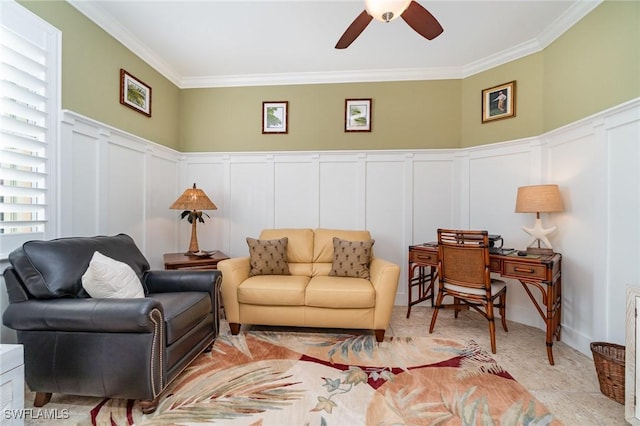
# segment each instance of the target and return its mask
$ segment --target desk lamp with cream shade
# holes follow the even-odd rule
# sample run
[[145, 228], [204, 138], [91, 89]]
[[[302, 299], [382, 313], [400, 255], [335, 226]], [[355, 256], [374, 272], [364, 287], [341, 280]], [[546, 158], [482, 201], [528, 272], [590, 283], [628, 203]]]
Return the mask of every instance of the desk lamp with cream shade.
[[186, 254], [198, 253], [199, 251], [196, 226], [198, 221], [204, 223], [203, 215], [210, 216], [201, 210], [215, 210], [218, 208], [201, 189], [197, 188], [195, 182], [192, 188], [188, 188], [170, 207], [170, 209], [183, 210], [180, 216], [181, 219], [187, 217], [188, 221], [192, 226], [191, 238], [189, 248]]
[[[527, 247], [527, 252], [537, 254], [549, 254], [553, 253], [552, 245], [547, 237], [556, 230], [556, 225], [549, 228], [543, 228], [540, 213], [562, 212], [564, 209], [563, 201], [559, 190], [558, 185], [548, 184], [546, 185], [535, 185], [520, 187], [518, 188], [515, 211], [518, 213], [536, 213], [536, 220], [533, 228], [523, 227], [523, 230], [532, 237]], [[540, 246], [540, 242], [542, 241], [546, 248]], [[537, 247], [533, 246], [537, 241]]]

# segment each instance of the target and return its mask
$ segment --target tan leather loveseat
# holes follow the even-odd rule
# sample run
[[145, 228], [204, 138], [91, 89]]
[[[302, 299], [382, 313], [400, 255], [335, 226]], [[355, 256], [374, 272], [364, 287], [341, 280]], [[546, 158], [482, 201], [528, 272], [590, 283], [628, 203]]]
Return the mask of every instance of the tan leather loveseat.
[[369, 267], [369, 278], [361, 278], [330, 275], [335, 266], [334, 259], [334, 236], [342, 248], [347, 241], [359, 242], [372, 240], [369, 231], [317, 229], [270, 229], [261, 232], [258, 241], [286, 239], [286, 254], [290, 275], [249, 275], [252, 268], [250, 257], [233, 258], [219, 263], [218, 267], [223, 276], [221, 291], [225, 312], [232, 334], [239, 334], [241, 324], [360, 329], [375, 329], [376, 341], [382, 341], [391, 316], [398, 284], [400, 268], [396, 264], [371, 256]]

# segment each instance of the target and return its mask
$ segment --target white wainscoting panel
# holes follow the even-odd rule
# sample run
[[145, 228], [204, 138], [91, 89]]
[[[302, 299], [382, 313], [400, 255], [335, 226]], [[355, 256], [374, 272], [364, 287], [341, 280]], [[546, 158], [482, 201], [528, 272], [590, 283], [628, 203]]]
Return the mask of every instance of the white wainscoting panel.
[[362, 184], [359, 179], [360, 171], [357, 160], [351, 158], [341, 161], [331, 158], [319, 163], [319, 227], [327, 229], [357, 229], [362, 227], [361, 216], [362, 207], [361, 203], [362, 197], [359, 192], [359, 188]]
[[[405, 163], [403, 155], [397, 155], [395, 159], [387, 158], [368, 161], [366, 169], [365, 212], [365, 224], [364, 228], [370, 231], [375, 243], [373, 248], [376, 256], [393, 262], [402, 265], [406, 263], [406, 256], [408, 244], [405, 240], [405, 199], [407, 195], [405, 189]], [[406, 294], [406, 274], [401, 274], [400, 283], [397, 294], [401, 295]]]
[[296, 158], [291, 161], [279, 161], [274, 163], [274, 228], [306, 228], [311, 224], [316, 225], [319, 221], [318, 212], [319, 199], [318, 164], [309, 158]]
[[[407, 179], [407, 189], [411, 194], [406, 201], [409, 218], [407, 222], [408, 226], [408, 243], [415, 243], [431, 242], [437, 239], [437, 227], [444, 228], [451, 228], [454, 223], [454, 164], [452, 156], [446, 153], [439, 155], [433, 153], [428, 156], [418, 154], [411, 156], [409, 169], [410, 175]], [[435, 229], [434, 224], [439, 224]]]
[[229, 167], [228, 191], [229, 203], [228, 215], [229, 231], [229, 247], [222, 249], [233, 257], [248, 255], [246, 237], [257, 238], [263, 228], [274, 228], [274, 212], [273, 163], [272, 159], [259, 162], [243, 162], [239, 161], [232, 161]]
[[613, 127], [609, 130], [608, 155], [609, 170], [608, 175], [608, 233], [607, 274], [606, 281], [609, 285], [606, 292], [608, 296], [607, 314], [604, 318], [612, 318], [613, 322], [609, 325], [610, 333], [608, 338], [619, 342], [625, 340], [625, 330], [620, 321], [620, 308], [625, 302], [625, 292], [627, 287], [640, 287], [640, 146], [640, 121], [636, 119], [621, 123], [611, 123]]
[[[179, 162], [176, 153], [152, 149], [148, 149], [146, 155], [147, 172], [145, 176], [145, 183], [144, 187], [145, 193], [145, 247], [144, 252], [153, 268], [160, 269], [164, 268], [162, 257], [164, 253], [183, 251], [187, 249], [188, 245], [176, 247], [177, 237], [178, 211], [169, 209], [170, 205], [177, 199], [177, 194], [181, 194], [185, 188], [179, 187]], [[181, 225], [185, 227], [186, 219]]]
[[88, 236], [127, 233], [134, 239], [154, 269], [163, 267], [162, 254], [175, 251], [177, 220], [170, 220], [172, 214], [168, 207], [181, 192], [177, 191], [179, 160], [178, 152], [69, 111], [63, 111], [61, 134], [59, 169], [61, 173], [58, 207], [61, 224], [61, 236]]
[[145, 146], [126, 146], [123, 140], [117, 143], [107, 141], [107, 162], [104, 166], [105, 178], [102, 182], [106, 190], [101, 192], [106, 198], [100, 202], [101, 209], [105, 214], [101, 216], [105, 225], [100, 227], [106, 230], [107, 234], [112, 235], [122, 232], [128, 234], [136, 241], [144, 241], [145, 203]]
[[59, 198], [58, 205], [61, 236], [79, 235], [83, 236], [95, 235], [98, 229], [99, 210], [98, 199], [99, 190], [98, 183], [98, 170], [97, 163], [99, 156], [99, 137], [98, 128], [88, 125], [68, 114], [64, 114], [61, 129], [61, 138], [59, 146], [60, 177]]

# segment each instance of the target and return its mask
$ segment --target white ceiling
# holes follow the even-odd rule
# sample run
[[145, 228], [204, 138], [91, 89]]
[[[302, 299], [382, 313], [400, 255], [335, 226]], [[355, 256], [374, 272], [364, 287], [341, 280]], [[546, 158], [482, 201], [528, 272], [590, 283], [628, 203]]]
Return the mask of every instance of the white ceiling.
[[603, 0], [522, 0], [420, 1], [438, 20], [444, 28], [443, 34], [431, 41], [422, 38], [401, 19], [386, 23], [373, 20], [349, 48], [340, 51], [334, 48], [338, 39], [364, 7], [364, 0], [286, 1], [261, 0], [205, 1], [103, 0], [99, 1], [67, 0], [74, 6], [178, 86], [179, 88], [373, 81], [462, 78], [541, 50], [597, 6]]

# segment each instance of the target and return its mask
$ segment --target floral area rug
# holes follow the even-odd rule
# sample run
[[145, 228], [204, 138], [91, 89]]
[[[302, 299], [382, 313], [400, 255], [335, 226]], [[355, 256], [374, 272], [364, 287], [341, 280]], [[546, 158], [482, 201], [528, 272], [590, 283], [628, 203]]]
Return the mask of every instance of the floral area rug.
[[224, 335], [217, 338], [212, 352], [203, 354], [171, 384], [155, 412], [144, 416], [133, 401], [106, 399], [91, 411], [93, 424], [126, 425], [210, 424], [263, 426], [414, 425], [543, 425], [560, 424], [551, 413], [473, 341], [460, 341], [427, 337], [409, 338], [389, 338], [378, 344], [373, 335], [356, 336], [343, 334], [263, 332], [249, 332], [236, 336]]

